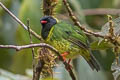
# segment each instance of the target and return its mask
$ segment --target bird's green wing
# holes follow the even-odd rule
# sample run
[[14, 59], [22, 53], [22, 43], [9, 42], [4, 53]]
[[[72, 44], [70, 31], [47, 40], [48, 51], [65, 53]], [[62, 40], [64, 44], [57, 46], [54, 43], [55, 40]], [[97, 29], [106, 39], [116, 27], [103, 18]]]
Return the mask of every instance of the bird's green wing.
[[83, 30], [81, 30], [76, 26], [74, 26], [70, 24], [68, 24], [64, 22], [60, 22], [54, 26], [55, 30], [54, 29], [54, 33], [57, 39], [59, 39], [59, 40], [63, 38], [76, 45], [77, 45], [82, 48], [88, 48], [88, 46], [86, 45], [88, 45], [87, 41], [87, 37], [86, 36], [82, 31]]

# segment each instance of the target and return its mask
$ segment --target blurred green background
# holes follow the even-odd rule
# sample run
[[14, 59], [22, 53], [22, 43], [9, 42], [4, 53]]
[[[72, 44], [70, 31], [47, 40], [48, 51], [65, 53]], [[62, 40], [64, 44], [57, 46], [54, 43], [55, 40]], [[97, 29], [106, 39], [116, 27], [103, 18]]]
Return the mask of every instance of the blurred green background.
[[[113, 54], [111, 49], [106, 49], [108, 50], [94, 50], [93, 53], [97, 59], [101, 66], [101, 71], [97, 72], [96, 71], [92, 71], [88, 65], [84, 60], [84, 59], [80, 57], [77, 59], [73, 60], [73, 65], [75, 69], [75, 71], [77, 75], [78, 80], [113, 80], [113, 76], [111, 70], [111, 65], [114, 60], [114, 54]], [[84, 14], [82, 12], [83, 9], [103, 8], [120, 8], [120, 1], [118, 0], [69, 0], [69, 2], [76, 15], [82, 24], [87, 26], [90, 30], [91, 29], [95, 31], [100, 31], [100, 30], [105, 23], [107, 22], [107, 18], [106, 15], [102, 15], [84, 16]], [[39, 34], [40, 34], [41, 26], [39, 22], [40, 18], [43, 16], [42, 7], [42, 0], [0, 0], [6, 7], [22, 21], [26, 24], [26, 20], [29, 19], [30, 19], [30, 25], [33, 30]], [[28, 32], [23, 29], [19, 24], [6, 13], [4, 11], [0, 6], [0, 44], [6, 44], [20, 45], [29, 44], [30, 41], [29, 38]], [[15, 50], [5, 49], [0, 49], [0, 68], [7, 70], [14, 73], [21, 74], [25, 75], [25, 70], [32, 67], [32, 55], [31, 50], [28, 49], [17, 52]], [[56, 17], [59, 19], [63, 20], [67, 20], [71, 22], [72, 24], [72, 22], [66, 14], [67, 12], [63, 4], [62, 5], [62, 0], [59, 0], [59, 2], [56, 8]], [[62, 72], [59, 74], [53, 74], [60, 80], [68, 80], [68, 78], [70, 78], [66, 71], [65, 72], [64, 67], [59, 67], [55, 69], [55, 72]], [[99, 39], [100, 38], [90, 37], [90, 42], [98, 41]], [[40, 43], [40, 41], [33, 37], [33, 42], [36, 43]]]

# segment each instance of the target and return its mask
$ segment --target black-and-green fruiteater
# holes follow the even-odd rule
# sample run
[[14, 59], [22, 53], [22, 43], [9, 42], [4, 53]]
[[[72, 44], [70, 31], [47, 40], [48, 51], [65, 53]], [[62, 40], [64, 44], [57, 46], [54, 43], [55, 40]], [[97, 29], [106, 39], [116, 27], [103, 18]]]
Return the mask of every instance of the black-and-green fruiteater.
[[[92, 54], [90, 52], [88, 45], [88, 41], [86, 35], [77, 27], [67, 23], [63, 21], [57, 21], [57, 19], [51, 16], [44, 16], [44, 17], [40, 19], [40, 24], [41, 22], [42, 28], [41, 35], [43, 39], [44, 39], [46, 43], [51, 45], [57, 49], [60, 53], [67, 53], [69, 54], [65, 56], [67, 57], [65, 58], [72, 59], [80, 55], [85, 59], [92, 69], [96, 69], [97, 71], [100, 70], [100, 66], [99, 65], [96, 61], [96, 60]], [[79, 30], [79, 34], [78, 32]]]

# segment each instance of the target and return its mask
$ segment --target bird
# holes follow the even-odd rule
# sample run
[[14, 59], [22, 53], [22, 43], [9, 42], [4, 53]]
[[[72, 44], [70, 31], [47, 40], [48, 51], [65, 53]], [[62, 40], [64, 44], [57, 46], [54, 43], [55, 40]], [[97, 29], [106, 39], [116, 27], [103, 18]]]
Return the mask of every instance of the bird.
[[41, 31], [41, 35], [44, 40], [44, 42], [54, 47], [60, 52], [63, 57], [64, 60], [65, 58], [70, 60], [75, 58], [79, 56], [80, 55], [84, 58], [92, 69], [98, 71], [100, 70], [100, 66], [96, 60], [96, 59], [91, 52], [90, 47], [89, 49], [89, 44], [87, 36], [83, 32], [81, 29], [76, 26], [73, 25], [64, 21], [60, 20], [59, 20], [53, 16], [45, 16], [41, 18], [40, 21], [42, 27]]

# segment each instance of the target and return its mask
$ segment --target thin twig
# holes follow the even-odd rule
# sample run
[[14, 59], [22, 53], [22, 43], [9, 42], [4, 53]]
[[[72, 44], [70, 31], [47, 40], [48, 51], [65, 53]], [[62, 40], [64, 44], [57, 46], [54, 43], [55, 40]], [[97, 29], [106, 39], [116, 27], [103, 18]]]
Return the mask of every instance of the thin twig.
[[35, 78], [34, 76], [33, 80], [39, 80], [41, 71], [42, 71], [43, 67], [45, 63], [44, 61], [39, 59], [38, 62], [38, 63], [35, 68], [36, 69], [35, 72]]
[[58, 51], [53, 47], [45, 43], [41, 43], [37, 44], [32, 44], [20, 46], [10, 45], [0, 45], [0, 48], [15, 49], [18, 51], [24, 49], [35, 47], [43, 47], [48, 48], [56, 53], [57, 56], [59, 56], [59, 59], [64, 63], [65, 67], [68, 71], [70, 75], [72, 78], [72, 80], [76, 80], [75, 76], [69, 64], [66, 62], [64, 60]]
[[109, 27], [109, 34], [111, 37], [115, 37], [114, 32], [114, 22], [112, 20], [112, 16], [110, 15], [108, 15], [108, 20], [110, 29]]
[[[30, 40], [30, 44], [33, 44], [32, 40], [32, 36], [30, 32], [29, 20], [27, 20], [27, 22], [28, 26], [27, 24], [29, 34]], [[32, 48], [32, 53], [33, 59], [33, 61], [35, 56], [34, 55], [34, 48]]]
[[41, 43], [37, 44], [32, 44], [19, 46], [13, 45], [0, 45], [0, 48], [15, 49], [18, 51], [24, 49], [36, 47], [43, 47], [48, 48], [56, 53], [57, 53], [57, 54], [60, 58], [61, 61], [64, 61], [62, 57], [56, 49], [48, 44], [44, 43]]
[[120, 14], [120, 9], [116, 9], [106, 8], [98, 8], [96, 9], [84, 9], [83, 11], [84, 15], [87, 15], [85, 16], [90, 15], [105, 15], [109, 14], [112, 15], [116, 15]]
[[56, 49], [48, 44], [44, 43], [40, 43], [36, 44], [32, 44], [19, 46], [13, 45], [0, 45], [0, 48], [15, 49], [18, 51], [24, 49], [36, 47], [44, 47], [48, 48], [56, 53], [57, 53], [57, 54], [60, 58], [61, 61], [64, 61], [62, 57]]
[[[32, 48], [32, 60], [33, 72], [33, 80], [34, 80], [35, 76], [35, 65], [34, 60], [35, 62], [34, 57], [35, 57], [34, 54], [34, 48]], [[27, 26], [30, 39], [30, 44], [33, 44], [32, 40], [32, 36], [30, 32], [30, 26], [29, 19], [27, 19]]]
[[95, 36], [95, 37], [99, 37], [104, 38], [104, 36], [94, 32], [90, 30], [88, 30], [80, 24], [80, 23], [74, 15], [71, 8], [70, 7], [67, 1], [68, 0], [63, 0], [64, 5], [65, 5], [67, 10], [68, 10], [69, 15], [75, 24], [77, 26], [82, 30], [87, 33]]
[[[28, 30], [27, 26], [19, 19], [10, 11], [0, 2], [0, 5], [11, 17], [16, 21], [26, 30]], [[42, 40], [41, 36], [40, 36], [35, 32], [31, 29], [30, 30], [31, 34], [34, 35], [37, 39]]]
[[48, 44], [44, 43], [39, 43], [37, 44], [32, 44], [19, 46], [13, 45], [0, 45], [0, 48], [5, 48], [12, 49], [16, 49], [18, 51], [24, 49], [35, 47], [45, 47], [50, 49], [56, 52], [58, 52], [56, 49]]

